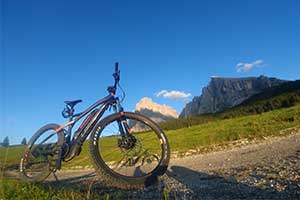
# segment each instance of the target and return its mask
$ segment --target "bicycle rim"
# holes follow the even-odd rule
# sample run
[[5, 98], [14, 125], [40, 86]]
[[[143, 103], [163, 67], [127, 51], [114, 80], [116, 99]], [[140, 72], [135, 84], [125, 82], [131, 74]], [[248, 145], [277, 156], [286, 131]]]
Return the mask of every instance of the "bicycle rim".
[[122, 119], [122, 130], [127, 131], [123, 124], [124, 122], [128, 124], [130, 135], [126, 140], [123, 140], [118, 122], [121, 119], [115, 119], [107, 122], [103, 128], [99, 131], [101, 135], [97, 140], [97, 145], [101, 159], [107, 168], [114, 174], [128, 178], [139, 179], [149, 175], [159, 167], [164, 154], [161, 140], [157, 131], [149, 124], [142, 121], [142, 119], [127, 116], [126, 119]]
[[43, 132], [37, 137], [36, 137], [32, 143], [28, 145], [24, 153], [24, 155], [21, 161], [20, 169], [23, 174], [26, 178], [34, 180], [39, 181], [46, 178], [51, 172], [55, 170], [56, 162], [58, 158], [59, 146], [58, 148], [59, 135], [52, 129]]

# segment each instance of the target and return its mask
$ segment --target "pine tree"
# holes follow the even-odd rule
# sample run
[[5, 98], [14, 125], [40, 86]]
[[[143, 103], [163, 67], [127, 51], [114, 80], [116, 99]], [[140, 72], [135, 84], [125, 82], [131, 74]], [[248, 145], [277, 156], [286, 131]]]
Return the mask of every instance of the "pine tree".
[[24, 145], [28, 144], [27, 143], [27, 141], [25, 137], [22, 139], [22, 140], [21, 144]]
[[6, 136], [3, 141], [2, 145], [5, 147], [8, 147], [9, 145], [9, 140], [8, 136]]

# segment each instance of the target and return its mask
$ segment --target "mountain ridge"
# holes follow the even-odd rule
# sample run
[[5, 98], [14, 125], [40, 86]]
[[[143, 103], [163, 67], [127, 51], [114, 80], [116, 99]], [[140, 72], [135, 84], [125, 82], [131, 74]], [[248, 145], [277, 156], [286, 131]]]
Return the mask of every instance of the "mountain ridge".
[[222, 77], [217, 77], [213, 76], [215, 77], [211, 77], [211, 80], [207, 86], [202, 89], [202, 94], [199, 96], [195, 96], [192, 101], [186, 104], [179, 116], [180, 118], [184, 118], [189, 117], [195, 115], [199, 115], [203, 114], [220, 112], [233, 107], [240, 104], [252, 96], [259, 93], [265, 89], [273, 87], [282, 83], [286, 82], [286, 80], [277, 79], [277, 78], [263, 76], [255, 77], [230, 78]]
[[[260, 93], [255, 95], [238, 105], [233, 107], [217, 113], [205, 114], [197, 115], [185, 118], [180, 118], [162, 123], [159, 125], [165, 130], [171, 130], [183, 128], [201, 124], [209, 122], [218, 120], [234, 118], [242, 116], [261, 114], [267, 112], [275, 110], [280, 109], [296, 106], [300, 109], [300, 80], [293, 81], [288, 81], [276, 86], [264, 90]], [[299, 116], [294, 116], [294, 118], [289, 118], [284, 120], [298, 120]]]

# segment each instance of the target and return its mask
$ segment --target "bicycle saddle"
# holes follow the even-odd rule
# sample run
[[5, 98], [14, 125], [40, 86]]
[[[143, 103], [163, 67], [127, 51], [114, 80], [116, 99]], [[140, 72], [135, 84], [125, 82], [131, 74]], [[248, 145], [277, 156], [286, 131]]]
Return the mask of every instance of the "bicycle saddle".
[[78, 103], [82, 102], [83, 101], [79, 99], [79, 100], [68, 101], [64, 101], [64, 103], [65, 103], [71, 107], [72, 108], [73, 107]]

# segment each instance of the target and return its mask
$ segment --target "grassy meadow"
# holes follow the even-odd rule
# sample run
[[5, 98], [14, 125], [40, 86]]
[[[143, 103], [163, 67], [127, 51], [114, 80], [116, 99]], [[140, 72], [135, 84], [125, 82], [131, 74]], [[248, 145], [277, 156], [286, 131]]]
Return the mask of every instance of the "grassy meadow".
[[127, 199], [126, 193], [118, 190], [111, 190], [100, 192], [95, 192], [90, 189], [92, 188], [83, 188], [75, 187], [72, 185], [68, 186], [64, 186], [58, 185], [58, 186], [40, 183], [27, 183], [23, 182], [13, 179], [8, 178], [0, 179], [0, 200], [88, 200], [93, 199], [97, 200], [101, 199], [105, 200], [116, 199]]
[[[167, 138], [169, 139], [170, 147], [172, 152], [184, 153], [189, 150], [200, 150], [209, 146], [223, 144], [227, 142], [247, 138], [252, 139], [254, 138], [259, 139], [268, 136], [275, 136], [280, 134], [280, 130], [299, 125], [300, 109], [300, 105], [288, 108], [283, 108], [260, 114], [233, 118], [231, 119], [219, 119], [202, 124], [180, 129], [166, 131]], [[17, 167], [23, 151], [23, 146], [15, 146], [17, 147], [0, 148], [0, 160], [2, 168], [10, 166], [15, 168]], [[88, 149], [88, 141], [85, 141], [81, 154], [76, 158], [70, 162], [66, 163], [63, 163], [63, 168], [86, 167], [90, 167], [91, 165]], [[154, 141], [154, 134], [142, 133], [137, 135], [139, 139], [144, 140]], [[106, 137], [104, 143], [108, 146], [116, 145], [116, 139], [113, 137]], [[109, 151], [104, 149], [102, 153], [104, 155], [109, 155], [112, 159], [115, 156]], [[147, 144], [154, 144], [152, 141]], [[149, 148], [153, 148], [150, 145]]]

